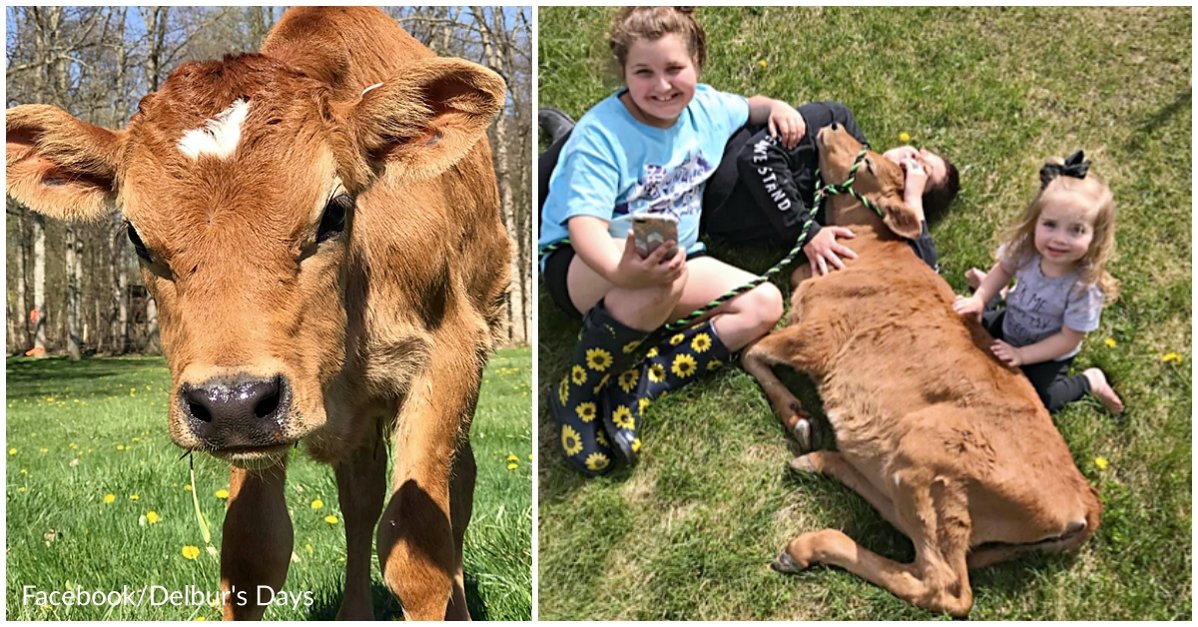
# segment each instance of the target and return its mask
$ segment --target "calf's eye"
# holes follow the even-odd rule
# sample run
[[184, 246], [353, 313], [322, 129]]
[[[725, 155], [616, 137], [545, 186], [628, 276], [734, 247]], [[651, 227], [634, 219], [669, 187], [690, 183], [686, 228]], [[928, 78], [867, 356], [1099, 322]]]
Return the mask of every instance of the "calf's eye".
[[141, 239], [136, 230], [131, 223], [126, 223], [126, 231], [128, 238], [133, 246], [137, 255], [145, 261], [151, 261], [151, 257], [147, 247]]
[[349, 210], [353, 207], [354, 201], [348, 194], [342, 194], [333, 198], [326, 206], [318, 228], [317, 239], [318, 243], [338, 237], [344, 232], [346, 216]]

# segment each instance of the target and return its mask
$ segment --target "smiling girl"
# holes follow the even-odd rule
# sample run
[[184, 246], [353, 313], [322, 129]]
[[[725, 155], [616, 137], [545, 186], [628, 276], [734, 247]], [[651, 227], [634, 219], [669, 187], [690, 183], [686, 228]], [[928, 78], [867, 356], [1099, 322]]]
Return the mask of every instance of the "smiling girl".
[[[766, 125], [789, 148], [797, 144], [806, 131], [802, 117], [787, 103], [759, 96], [750, 98], [721, 92], [697, 81], [706, 55], [705, 35], [690, 11], [660, 6], [623, 9], [615, 20], [609, 42], [625, 86], [587, 112], [578, 122], [551, 177], [542, 216], [540, 249], [553, 251], [542, 259], [542, 273], [553, 302], [572, 316], [584, 316], [583, 327], [568, 370], [549, 393], [549, 408], [559, 427], [561, 448], [570, 464], [588, 476], [608, 472], [615, 453], [631, 465], [638, 459], [642, 411], [660, 394], [683, 385], [728, 361], [734, 353], [771, 329], [783, 313], [779, 290], [768, 282], [724, 304], [698, 324], [672, 336], [632, 368], [639, 347], [653, 331], [756, 277], [749, 273], [706, 256], [698, 235], [703, 187], [719, 163], [728, 138], [748, 121]], [[630, 228], [635, 215], [666, 214], [678, 219], [678, 243], [661, 246], [644, 258], [636, 252]]]
[[1123, 404], [1099, 368], [1089, 368], [1079, 375], [1067, 376], [1085, 334], [1098, 328], [1102, 308], [1117, 298], [1118, 282], [1104, 269], [1114, 250], [1115, 209], [1111, 189], [1088, 172], [1089, 163], [1080, 150], [1064, 162], [1048, 162], [1041, 170], [1041, 190], [1029, 206], [1022, 220], [1010, 229], [998, 254], [1000, 260], [985, 275], [973, 267], [965, 277], [977, 289], [971, 297], [958, 297], [953, 309], [963, 315], [982, 315], [985, 305], [1015, 277], [1019, 281], [1006, 297], [1006, 309], [986, 311], [983, 320], [995, 340], [990, 351], [1008, 366], [1021, 368], [1051, 413], [1090, 393], [1114, 413], [1122, 412]]

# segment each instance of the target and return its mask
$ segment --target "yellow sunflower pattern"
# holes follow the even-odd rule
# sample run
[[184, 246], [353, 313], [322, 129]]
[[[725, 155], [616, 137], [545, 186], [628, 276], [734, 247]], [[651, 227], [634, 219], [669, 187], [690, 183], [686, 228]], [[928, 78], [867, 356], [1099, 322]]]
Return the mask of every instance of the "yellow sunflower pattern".
[[649, 407], [651, 403], [650, 399], [645, 398], [641, 398], [638, 402], [638, 414], [643, 417], [645, 412]]
[[636, 387], [640, 377], [640, 371], [637, 369], [633, 369], [626, 371], [619, 376], [618, 382], [622, 390], [626, 393], [632, 393], [633, 389]]
[[642, 444], [639, 438], [635, 438], [631, 443], [630, 448], [634, 454], [639, 452], [641, 448]]
[[653, 358], [659, 355], [659, 347], [652, 347], [646, 354], [646, 358]]
[[567, 456], [572, 456], [577, 454], [582, 451], [583, 445], [578, 432], [571, 427], [567, 425], [562, 427], [561, 438], [561, 445]]
[[611, 375], [610, 373], [604, 375], [592, 390], [594, 394], [599, 394], [606, 385], [610, 379]]
[[587, 349], [586, 356], [587, 366], [593, 370], [600, 372], [605, 371], [612, 363], [613, 359], [611, 353], [601, 348]]
[[658, 363], [654, 363], [649, 366], [648, 373], [649, 379], [654, 383], [659, 383], [665, 380], [666, 372], [664, 366]]
[[706, 368], [708, 372], [716, 370], [722, 366], [722, 363], [718, 360], [712, 360], [707, 364]]
[[597, 408], [595, 402], [584, 402], [577, 405], [576, 412], [580, 419], [585, 423], [589, 423], [593, 421], [597, 414]]
[[616, 408], [612, 415], [612, 420], [619, 429], [631, 430], [635, 428], [635, 422], [632, 416], [631, 410], [626, 405], [621, 405]]
[[635, 340], [625, 344], [622, 348], [623, 354], [630, 354], [637, 350], [641, 344], [643, 342], [639, 340]]
[[596, 430], [596, 442], [602, 446], [606, 447], [610, 447], [610, 443], [605, 434], [605, 431], [601, 429]]
[[568, 391], [569, 377], [563, 377], [560, 383], [558, 391], [558, 396], [560, 401], [563, 406], [567, 404], [568, 398]]
[[572, 379], [574, 384], [580, 386], [584, 384], [586, 380], [586, 372], [580, 365], [574, 365], [572, 369]]
[[676, 334], [670, 338], [669, 342], [671, 346], [677, 346], [682, 343], [685, 339], [685, 334], [681, 333]]
[[678, 377], [684, 379], [689, 377], [695, 373], [698, 368], [696, 360], [693, 356], [686, 354], [681, 354], [674, 359], [671, 370]]
[[609, 465], [610, 461], [607, 456], [600, 452], [596, 452], [587, 457], [586, 462], [585, 462], [588, 469], [596, 472], [604, 469]]
[[692, 340], [691, 347], [696, 353], [701, 354], [711, 348], [712, 344], [711, 337], [706, 333], [698, 333]]

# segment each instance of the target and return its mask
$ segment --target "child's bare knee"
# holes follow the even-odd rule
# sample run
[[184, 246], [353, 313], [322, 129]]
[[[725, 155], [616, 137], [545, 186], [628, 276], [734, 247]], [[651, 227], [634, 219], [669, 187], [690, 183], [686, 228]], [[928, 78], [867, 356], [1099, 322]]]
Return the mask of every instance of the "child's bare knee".
[[773, 284], [768, 282], [759, 286], [749, 293], [753, 298], [746, 308], [757, 321], [762, 334], [766, 333], [774, 327], [783, 314], [783, 298], [779, 289]]

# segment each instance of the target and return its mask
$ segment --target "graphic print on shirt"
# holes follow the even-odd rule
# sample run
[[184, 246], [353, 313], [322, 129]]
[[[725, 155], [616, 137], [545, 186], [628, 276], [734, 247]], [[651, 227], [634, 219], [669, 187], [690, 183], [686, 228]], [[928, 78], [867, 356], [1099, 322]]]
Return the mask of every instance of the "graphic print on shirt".
[[698, 215], [701, 209], [703, 182], [714, 173], [714, 166], [703, 157], [700, 151], [689, 151], [681, 163], [671, 169], [659, 164], [645, 164], [637, 182], [624, 200], [616, 204], [615, 211], [616, 216], [645, 213], [668, 214], [680, 220], [685, 216]]

